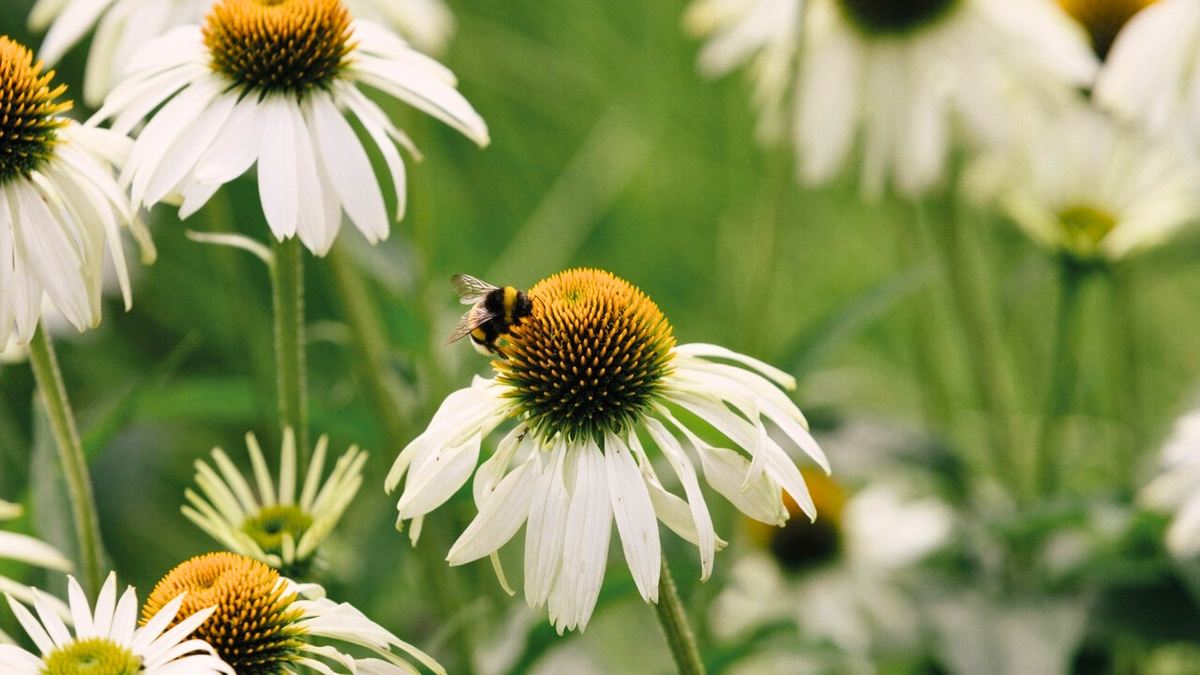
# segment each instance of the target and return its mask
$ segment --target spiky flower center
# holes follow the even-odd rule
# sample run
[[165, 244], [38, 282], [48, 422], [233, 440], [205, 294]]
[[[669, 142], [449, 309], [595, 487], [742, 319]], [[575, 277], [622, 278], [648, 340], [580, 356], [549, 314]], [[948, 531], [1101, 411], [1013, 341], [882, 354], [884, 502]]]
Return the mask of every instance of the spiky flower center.
[[803, 469], [802, 473], [820, 517], [815, 521], [810, 521], [791, 497], [784, 492], [784, 502], [789, 513], [789, 519], [783, 527], [775, 527], [756, 521], [749, 521], [748, 526], [751, 539], [760, 546], [770, 551], [781, 567], [789, 571], [797, 572], [813, 568], [835, 560], [843, 550], [842, 513], [846, 498], [844, 490], [821, 471]]
[[506, 359], [494, 362], [498, 380], [513, 387], [512, 394], [520, 403], [520, 413], [538, 433], [548, 437], [560, 432], [570, 439], [602, 436], [603, 432], [624, 430], [645, 413], [663, 378], [670, 372], [674, 342], [670, 325], [656, 305], [637, 288], [607, 272], [590, 269], [568, 270], [543, 281], [527, 292], [533, 302], [533, 314], [512, 328], [502, 352]]
[[216, 612], [194, 633], [194, 637], [207, 641], [239, 675], [281, 675], [289, 671], [287, 666], [298, 659], [304, 631], [295, 625], [301, 615], [300, 610], [292, 607], [295, 593], [288, 593], [277, 572], [263, 563], [233, 553], [212, 553], [187, 560], [167, 574], [156, 586], [143, 609], [143, 623], [155, 615], [161, 608], [183, 592], [187, 592], [174, 624], [200, 610], [215, 606]]
[[91, 638], [73, 642], [57, 649], [44, 657], [44, 665], [39, 675], [135, 675], [141, 670], [141, 658], [135, 655], [126, 647], [116, 644], [105, 638]]
[[1115, 217], [1101, 208], [1085, 204], [1072, 206], [1060, 211], [1059, 218], [1067, 248], [1071, 253], [1084, 258], [1095, 256], [1103, 239], [1115, 228], [1117, 221]]
[[1119, 31], [1134, 15], [1156, 0], [1059, 0], [1060, 5], [1087, 29], [1091, 37], [1094, 50], [1102, 60], [1106, 57]]
[[65, 85], [51, 86], [54, 71], [42, 73], [42, 62], [33, 62], [33, 55], [28, 49], [4, 36], [0, 36], [0, 184], [34, 171], [52, 156], [56, 140], [56, 131], [68, 122], [57, 115], [71, 108], [70, 102], [55, 102], [66, 90]]
[[840, 0], [840, 6], [847, 17], [864, 32], [874, 35], [900, 35], [927, 26], [946, 13], [961, 0]]
[[314, 87], [326, 87], [343, 67], [352, 48], [350, 16], [339, 0], [221, 0], [210, 10], [203, 29], [204, 42], [210, 52], [212, 69], [226, 75], [245, 89], [267, 92], [284, 92], [301, 93]]

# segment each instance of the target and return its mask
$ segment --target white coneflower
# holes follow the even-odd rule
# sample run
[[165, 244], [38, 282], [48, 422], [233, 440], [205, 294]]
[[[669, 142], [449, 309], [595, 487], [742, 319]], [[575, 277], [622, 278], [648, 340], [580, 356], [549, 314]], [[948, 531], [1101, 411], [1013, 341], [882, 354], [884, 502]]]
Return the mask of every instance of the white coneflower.
[[30, 50], [0, 35], [0, 345], [6, 344], [14, 331], [17, 343], [28, 343], [39, 324], [45, 298], [80, 332], [99, 324], [105, 247], [111, 252], [127, 309], [131, 303], [128, 274], [119, 230], [128, 223], [144, 244], [149, 241], [133, 216], [128, 198], [114, 179], [113, 166], [120, 163], [128, 152], [129, 139], [113, 132], [84, 127], [62, 116], [71, 103], [58, 101], [66, 86], [52, 86], [53, 72], [43, 73], [41, 62], [34, 62]]
[[1166, 543], [1169, 550], [1178, 557], [1190, 557], [1200, 554], [1200, 410], [1194, 410], [1176, 420], [1174, 431], [1161, 452], [1162, 473], [1143, 489], [1140, 500], [1148, 507], [1173, 513], [1173, 518], [1167, 532]]
[[[156, 585], [143, 610], [143, 618], [155, 614], [169, 599], [182, 595], [184, 612], [200, 607], [215, 607], [214, 615], [194, 632], [195, 637], [208, 642], [239, 675], [285, 675], [299, 672], [320, 675], [416, 675], [419, 671], [403, 655], [408, 655], [431, 671], [445, 675], [445, 670], [429, 656], [395, 636], [347, 603], [334, 603], [324, 597], [324, 590], [316, 584], [296, 584], [261, 562], [231, 553], [212, 553], [187, 560], [170, 572]], [[350, 653], [330, 641], [358, 647]], [[370, 656], [356, 655], [360, 650]]]
[[9, 596], [9, 605], [26, 633], [40, 652], [40, 656], [15, 646], [0, 645], [0, 674], [7, 675], [177, 675], [237, 675], [232, 668], [215, 655], [213, 648], [204, 641], [188, 638], [214, 614], [211, 607], [180, 611], [187, 598], [179, 596], [161, 604], [156, 611], [147, 615], [141, 627], [137, 626], [138, 603], [135, 590], [130, 586], [117, 601], [115, 575], [110, 574], [99, 595], [93, 612], [79, 584], [70, 577], [68, 590], [74, 635], [39, 595], [35, 603], [36, 617]]
[[246, 435], [258, 495], [221, 448], [213, 449], [212, 457], [216, 470], [201, 460], [196, 461], [196, 480], [202, 495], [188, 489], [185, 494], [189, 504], [183, 507], [183, 513], [198, 526], [231, 551], [262, 561], [289, 576], [301, 576], [307, 572], [321, 543], [328, 537], [359, 489], [367, 454], [354, 445], [339, 459], [325, 483], [320, 485], [328, 443], [327, 435], [319, 439], [298, 497], [297, 482], [296, 438], [289, 427], [284, 433], [278, 489], [274, 485], [260, 446], [252, 432]]
[[[55, 64], [88, 34], [94, 30], [88, 55], [84, 83], [84, 99], [90, 106], [99, 106], [103, 99], [122, 78], [140, 47], [178, 26], [199, 22], [215, 0], [38, 0], [29, 14], [30, 28], [39, 31], [49, 28], [39, 54], [48, 63]], [[444, 48], [454, 26], [454, 17], [442, 0], [345, 0], [356, 16], [381, 22], [398, 31], [418, 49], [427, 52], [438, 52]]]
[[1058, 0], [1059, 4], [1088, 30], [1094, 50], [1101, 61], [1106, 58], [1117, 36], [1125, 25], [1139, 12], [1157, 0]]
[[787, 124], [787, 103], [796, 72], [804, 0], [697, 0], [688, 9], [684, 18], [685, 27], [692, 35], [709, 39], [698, 55], [698, 65], [702, 73], [710, 77], [724, 76], [747, 63], [754, 88], [754, 102], [762, 112], [758, 132], [761, 141], [774, 141], [786, 132]]
[[[801, 178], [809, 184], [825, 183], [838, 175], [860, 151], [861, 188], [869, 196], [877, 196], [890, 187], [909, 197], [936, 186], [943, 179], [950, 151], [957, 142], [971, 147], [1005, 145], [1016, 142], [1045, 106], [1092, 82], [1098, 65], [1082, 29], [1049, 0], [916, 0], [908, 2], [879, 2], [872, 0], [806, 0], [802, 28], [796, 29], [777, 18], [727, 16], [708, 49], [720, 48], [722, 41], [735, 47], [715, 60], [728, 70], [739, 59], [756, 55], [762, 101], [781, 100], [786, 89], [792, 89], [791, 131]], [[758, 7], [799, 18], [797, 0], [788, 5], [764, 2]]]
[[[789, 519], [782, 495], [788, 493], [811, 519], [817, 515], [801, 474], [785, 447], [805, 453], [827, 470], [827, 461], [808, 431], [804, 417], [780, 387], [794, 387], [793, 377], [755, 359], [709, 344], [676, 345], [670, 325], [653, 302], [634, 286], [606, 272], [581, 268], [549, 277], [529, 291], [534, 313], [512, 328], [494, 364], [496, 376], [449, 395], [424, 432], [401, 452], [386, 481], [391, 491], [407, 476], [398, 504], [400, 520], [414, 519], [411, 535], [416, 540], [424, 516], [449, 499], [474, 473], [474, 498], [480, 512], [451, 549], [447, 558], [453, 566], [494, 554], [525, 524], [525, 594], [531, 606], [549, 605], [550, 618], [560, 630], [585, 627], [595, 606], [604, 574], [614, 518], [631, 573], [643, 598], [657, 602], [661, 555], [658, 520], [698, 547], [704, 578], [710, 575], [719, 541], [698, 480], [697, 461], [710, 486], [749, 516], [776, 526]], [[683, 485], [686, 501], [663, 489], [638, 433], [647, 433]], [[482, 440], [508, 419], [517, 422], [492, 456], [476, 469]], [[721, 440], [686, 422], [694, 416], [721, 434]]]
[[257, 162], [258, 189], [267, 223], [279, 241], [297, 236], [315, 254], [327, 253], [339, 230], [342, 211], [371, 243], [388, 237], [390, 223], [380, 186], [366, 151], [341, 109], [345, 108], [361, 123], [387, 163], [397, 201], [396, 220], [402, 219], [405, 205], [405, 168], [397, 144], [414, 151], [410, 141], [358, 87], [367, 84], [445, 122], [482, 146], [489, 142], [486, 124], [457, 90], [455, 77], [436, 61], [420, 53], [377, 24], [353, 19], [339, 0], [221, 0], [211, 7], [202, 26], [181, 26], [147, 45], [132, 65], [129, 77], [113, 90], [93, 121], [113, 119], [113, 129], [128, 132], [147, 114], [151, 118], [138, 137], [122, 175], [137, 205], [151, 205], [175, 194], [183, 196], [180, 217], [187, 218], [211, 198], [220, 186], [246, 172]]
[[[12, 532], [0, 531], [0, 558], [47, 569], [66, 572], [71, 570], [71, 562], [55, 548], [36, 538]], [[24, 602], [32, 604], [35, 597], [31, 588], [0, 575], [0, 593], [6, 593]], [[0, 523], [19, 517], [22, 511], [19, 505], [0, 500]], [[66, 606], [56, 598], [44, 596], [43, 600], [53, 607], [62, 616], [69, 616]], [[3, 641], [4, 633], [0, 630], [0, 641]]]
[[1126, 25], [1115, 42], [1097, 82], [1095, 97], [1101, 104], [1161, 135], [1175, 141], [1181, 138], [1194, 151], [1200, 150], [1200, 79], [1194, 75], [1200, 65], [1200, 5], [1192, 0], [1161, 0], [1141, 11]]
[[[900, 574], [948, 543], [953, 529], [954, 515], [949, 506], [932, 497], [913, 498], [912, 491], [896, 484], [877, 482], [851, 494], [825, 476], [806, 470], [805, 475], [822, 519], [812, 523], [795, 519], [779, 530], [749, 522], [749, 537], [758, 547], [733, 565], [730, 584], [712, 606], [712, 628], [725, 637], [734, 637], [772, 621], [795, 620], [805, 638], [834, 645], [851, 658], [866, 659], [890, 649], [914, 649], [919, 641], [918, 612], [914, 601], [907, 596], [898, 580]], [[789, 509], [797, 510], [789, 500]]]
[[1170, 144], [1156, 142], [1089, 107], [1080, 106], [1049, 122], [1034, 143], [1012, 157], [983, 159], [971, 172], [969, 182], [979, 198], [996, 201], [1020, 227], [1038, 242], [1082, 260], [1114, 260], [1164, 241], [1185, 226], [1200, 219], [1200, 194], [1194, 189], [1200, 179], [1194, 166], [1186, 162]]

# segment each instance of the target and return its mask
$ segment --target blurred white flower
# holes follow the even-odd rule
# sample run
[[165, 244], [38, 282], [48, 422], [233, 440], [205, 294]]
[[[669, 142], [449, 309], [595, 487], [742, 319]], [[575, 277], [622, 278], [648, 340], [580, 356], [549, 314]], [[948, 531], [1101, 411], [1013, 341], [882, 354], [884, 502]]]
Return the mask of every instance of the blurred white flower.
[[[783, 501], [784, 490], [810, 519], [817, 516], [802, 475], [784, 447], [806, 454], [828, 471], [828, 462], [808, 431], [805, 418], [779, 386], [795, 386], [792, 377], [760, 361], [708, 344], [676, 345], [669, 323], [655, 304], [637, 288], [605, 271], [578, 268], [548, 278], [529, 291], [534, 313], [511, 328], [494, 364], [496, 376], [449, 395], [424, 432], [399, 454], [385, 485], [390, 492], [407, 476], [398, 504], [399, 521], [413, 519], [411, 536], [416, 542], [424, 517], [452, 497], [474, 473], [474, 497], [479, 513], [448, 553], [451, 566], [491, 556], [500, 574], [497, 553], [525, 524], [525, 596], [531, 607], [548, 604], [550, 619], [560, 631], [587, 627], [603, 582], [614, 519], [635, 584], [644, 600], [657, 603], [661, 565], [658, 520], [699, 549], [703, 579], [711, 574], [715, 552], [721, 545], [698, 481], [697, 459], [710, 486], [749, 516], [770, 525], [782, 525], [790, 517]], [[647, 432], [684, 487], [686, 501], [664, 489], [638, 436]], [[510, 418], [518, 423], [476, 472], [482, 439]], [[716, 447], [696, 435], [692, 415], [720, 432], [736, 449]], [[687, 413], [682, 423], [667, 407]], [[776, 430], [783, 446], [768, 433]]]
[[1192, 0], [1159, 0], [1133, 17], [1118, 36], [1097, 81], [1095, 99], [1119, 114], [1172, 141], [1184, 141], [1192, 152], [1200, 151], [1200, 79], [1194, 75], [1200, 68], [1200, 4]]
[[127, 309], [132, 301], [120, 229], [126, 223], [146, 243], [149, 238], [135, 218], [128, 199], [116, 182], [112, 168], [124, 161], [130, 140], [117, 133], [82, 126], [62, 115], [71, 103], [56, 101], [66, 89], [52, 84], [52, 72], [44, 74], [28, 49], [6, 37], [0, 37], [0, 262], [0, 344], [7, 345], [11, 335], [19, 345], [29, 342], [37, 328], [47, 299], [80, 333], [98, 324], [101, 317], [101, 294], [106, 244], [113, 260]]
[[1035, 143], [1010, 156], [993, 155], [980, 160], [970, 169], [967, 182], [975, 198], [996, 203], [1037, 242], [1081, 259], [1114, 260], [1166, 241], [1183, 227], [1200, 219], [1200, 173], [1169, 144], [1154, 141], [1088, 106], [1080, 105], [1047, 123]]
[[34, 591], [37, 618], [10, 596], [8, 601], [19, 622], [40, 653], [34, 654], [16, 646], [0, 644], [0, 673], [7, 675], [50, 675], [88, 673], [110, 675], [237, 675], [231, 667], [216, 656], [213, 647], [201, 640], [188, 638], [214, 613], [211, 607], [192, 612], [180, 612], [184, 597], [177, 597], [146, 617], [140, 628], [137, 623], [138, 604], [135, 590], [130, 586], [117, 601], [115, 574], [110, 574], [97, 599], [93, 612], [81, 587], [73, 578], [69, 579], [70, 612], [75, 631], [73, 635], [40, 594]]
[[684, 17], [685, 27], [692, 35], [709, 39], [698, 55], [698, 66], [703, 74], [710, 77], [723, 76], [746, 64], [754, 87], [753, 102], [762, 111], [758, 132], [761, 141], [774, 141], [787, 132], [787, 100], [796, 72], [804, 0], [696, 0], [688, 9]]
[[1046, 598], [1021, 603], [1010, 600], [990, 598], [976, 592], [966, 592], [931, 603], [930, 610], [937, 635], [937, 650], [941, 663], [951, 675], [1066, 675], [1071, 672], [1071, 662], [1081, 643], [1088, 620], [1087, 604], [1081, 600]]
[[[9, 560], [42, 568], [66, 572], [71, 570], [71, 562], [55, 548], [33, 537], [26, 535], [0, 530], [0, 560]], [[0, 592], [11, 596], [25, 603], [32, 604], [36, 597], [31, 588], [0, 575]], [[0, 499], [0, 523], [17, 518], [21, 513], [21, 506]], [[49, 596], [42, 596], [43, 601], [60, 616], [69, 619], [70, 613], [66, 605], [57, 599]], [[0, 630], [0, 642], [6, 642], [4, 633]]]
[[235, 554], [222, 552], [195, 557], [172, 569], [155, 587], [142, 611], [144, 621], [158, 612], [160, 607], [181, 600], [184, 615], [200, 607], [213, 607], [212, 617], [193, 632], [196, 638], [210, 641], [219, 656], [237, 673], [291, 673], [317, 675], [415, 675], [421, 671], [409, 659], [438, 675], [446, 675], [446, 670], [431, 657], [380, 626], [350, 604], [327, 600], [324, 589], [316, 584], [297, 584], [259, 561]]
[[763, 106], [767, 125], [778, 116], [774, 111], [792, 89], [791, 135], [802, 180], [813, 185], [828, 182], [854, 162], [855, 148], [861, 147], [860, 181], [863, 193], [875, 198], [891, 187], [910, 197], [943, 181], [949, 153], [958, 141], [972, 147], [1002, 147], [1021, 141], [1045, 111], [1092, 83], [1098, 65], [1082, 28], [1050, 0], [925, 0], [905, 2], [878, 2], [870, 0], [809, 0], [802, 12], [799, 0], [701, 0], [688, 11], [687, 23], [696, 31], [714, 36], [701, 55], [702, 69], [717, 74], [749, 61], [756, 84], [755, 101]]
[[[38, 0], [29, 16], [29, 26], [38, 32], [50, 27], [38, 55], [51, 65], [55, 64], [90, 32], [94, 32], [86, 63], [83, 99], [92, 107], [99, 106], [107, 94], [119, 83], [142, 46], [178, 26], [199, 22], [215, 0]], [[442, 0], [346, 0], [348, 7], [356, 16], [383, 23], [396, 30], [420, 51], [437, 52], [444, 48], [454, 26], [453, 16]]]
[[1059, 4], [1088, 30], [1094, 51], [1101, 60], [1106, 59], [1117, 36], [1130, 19], [1143, 9], [1158, 0], [1058, 0]]
[[764, 546], [737, 562], [729, 585], [712, 605], [711, 624], [718, 634], [728, 639], [771, 621], [796, 620], [802, 637], [815, 643], [826, 641], [842, 650], [846, 664], [869, 662], [874, 655], [891, 650], [911, 650], [918, 646], [920, 634], [918, 608], [899, 582], [902, 573], [948, 543], [955, 522], [951, 507], [932, 497], [916, 498], [897, 484], [873, 483], [845, 499], [840, 487], [823, 476], [805, 473], [822, 519], [811, 524], [797, 519], [774, 533], [755, 526], [750, 536]]
[[252, 432], [246, 435], [258, 496], [221, 448], [215, 448], [211, 455], [217, 471], [201, 460], [196, 461], [196, 481], [203, 495], [188, 489], [185, 494], [189, 504], [182, 507], [183, 514], [229, 550], [261, 561], [289, 576], [302, 576], [307, 572], [320, 545], [330, 534], [355, 496], [362, 482], [362, 469], [368, 455], [354, 445], [339, 459], [325, 483], [321, 484], [329, 437], [323, 436], [318, 440], [299, 494], [297, 496], [297, 457], [295, 435], [290, 427], [284, 432], [278, 489], [274, 485], [261, 448]]
[[1173, 432], [1161, 452], [1161, 473], [1142, 490], [1140, 497], [1143, 504], [1150, 508], [1171, 512], [1173, 517], [1166, 536], [1167, 547], [1175, 556], [1190, 557], [1200, 553], [1200, 410], [1194, 410], [1177, 419]]
[[483, 147], [489, 142], [486, 124], [456, 89], [456, 79], [444, 66], [416, 51], [380, 25], [353, 19], [339, 0], [219, 0], [208, 13], [203, 26], [181, 26], [148, 44], [135, 58], [128, 77], [107, 98], [92, 122], [112, 119], [115, 131], [130, 132], [144, 116], [151, 117], [136, 141], [122, 175], [136, 205], [150, 205], [181, 194], [180, 218], [187, 218], [209, 200], [222, 185], [244, 174], [257, 162], [258, 188], [265, 217], [277, 240], [297, 237], [315, 254], [326, 254], [340, 229], [342, 211], [372, 244], [388, 236], [390, 223], [379, 182], [366, 151], [341, 109], [346, 108], [363, 126], [388, 165], [397, 202], [395, 220], [402, 219], [405, 207], [405, 168], [397, 144], [416, 154], [411, 142], [358, 87], [362, 84], [378, 89], [450, 125]]

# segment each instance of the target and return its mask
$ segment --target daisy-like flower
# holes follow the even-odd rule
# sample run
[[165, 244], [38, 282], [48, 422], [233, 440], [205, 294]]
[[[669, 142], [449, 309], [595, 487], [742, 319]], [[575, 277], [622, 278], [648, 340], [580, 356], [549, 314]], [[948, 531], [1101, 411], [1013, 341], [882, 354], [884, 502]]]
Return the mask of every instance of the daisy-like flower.
[[356, 494], [362, 482], [362, 469], [368, 455], [354, 445], [339, 459], [325, 483], [321, 485], [328, 443], [327, 435], [319, 438], [297, 499], [297, 468], [295, 435], [290, 427], [284, 432], [278, 488], [274, 485], [262, 451], [256, 438], [251, 432], [246, 435], [258, 495], [221, 448], [215, 448], [211, 455], [216, 470], [201, 460], [196, 461], [196, 481], [202, 495], [189, 489], [185, 492], [188, 503], [182, 509], [185, 516], [228, 549], [263, 562], [289, 576], [304, 575], [311, 566], [319, 545], [327, 538]]
[[182, 196], [180, 218], [188, 218], [223, 185], [246, 172], [257, 162], [258, 185], [263, 211], [274, 235], [281, 241], [296, 236], [318, 256], [328, 251], [340, 227], [342, 211], [372, 244], [389, 236], [389, 221], [382, 192], [366, 151], [341, 109], [347, 109], [362, 125], [387, 163], [397, 201], [396, 220], [402, 219], [405, 205], [405, 168], [397, 144], [415, 153], [410, 140], [357, 85], [371, 86], [445, 122], [482, 146], [489, 142], [486, 124], [457, 90], [455, 77], [436, 61], [419, 53], [378, 24], [353, 19], [339, 0], [219, 0], [208, 13], [202, 26], [182, 26], [151, 42], [134, 60], [130, 74], [108, 97], [93, 121], [112, 119], [114, 130], [127, 131], [155, 110], [135, 144], [122, 174], [136, 205], [151, 205], [176, 194]]
[[1119, 32], [1133, 16], [1157, 0], [1058, 0], [1064, 9], [1087, 29], [1094, 49], [1098, 57], [1102, 60], [1106, 58]]
[[1143, 504], [1154, 509], [1172, 513], [1173, 517], [1166, 536], [1167, 547], [1175, 556], [1190, 557], [1200, 554], [1200, 410], [1192, 410], [1176, 421], [1173, 433], [1162, 450], [1160, 462], [1162, 473], [1144, 488], [1140, 496]]
[[[30, 536], [12, 532], [0, 531], [0, 558], [47, 569], [65, 572], [71, 570], [71, 564], [61, 552], [42, 541]], [[0, 575], [0, 593], [8, 594], [23, 602], [33, 604], [35, 597], [33, 591], [28, 587]], [[18, 518], [22, 511], [19, 505], [0, 500], [0, 523]], [[43, 601], [50, 605], [60, 616], [70, 616], [67, 608], [61, 601], [51, 596], [43, 596]], [[6, 641], [4, 633], [0, 630], [0, 642]]]
[[117, 184], [112, 169], [127, 155], [129, 139], [109, 131], [84, 127], [63, 116], [71, 103], [59, 100], [66, 87], [52, 85], [53, 72], [43, 73], [41, 62], [35, 62], [29, 49], [0, 35], [0, 346], [14, 334], [18, 344], [30, 341], [39, 323], [45, 297], [80, 333], [100, 322], [103, 267], [106, 243], [111, 254], [127, 309], [131, 301], [129, 282], [120, 232], [121, 224], [129, 224], [144, 246], [149, 242], [145, 232], [135, 220], [127, 197]]
[[1195, 168], [1183, 160], [1169, 144], [1155, 142], [1089, 107], [1080, 106], [1048, 123], [1036, 142], [1008, 160], [996, 157], [980, 160], [968, 179], [977, 198], [996, 201], [1020, 227], [1041, 244], [1084, 261], [1112, 261], [1164, 241], [1200, 217], [1200, 195], [1195, 188], [1198, 178]]
[[[120, 80], [141, 46], [178, 26], [198, 23], [213, 4], [213, 0], [38, 0], [29, 14], [29, 26], [38, 32], [49, 28], [39, 54], [47, 63], [55, 64], [88, 34], [94, 30], [87, 61], [84, 85], [84, 101], [96, 108]], [[454, 28], [454, 17], [442, 0], [347, 0], [350, 9], [358, 16], [380, 22], [396, 30], [420, 51], [437, 52], [444, 48]]]
[[26, 633], [40, 652], [40, 656], [13, 645], [0, 645], [0, 674], [7, 675], [174, 675], [237, 675], [232, 668], [215, 655], [213, 648], [202, 640], [188, 638], [214, 614], [211, 607], [180, 610], [187, 598], [181, 596], [172, 598], [147, 615], [141, 627], [137, 626], [138, 603], [135, 590], [130, 586], [117, 601], [115, 575], [110, 574], [99, 595], [93, 612], [81, 587], [73, 578], [69, 578], [68, 590], [74, 635], [36, 591], [35, 616], [10, 596], [9, 605]]
[[[767, 364], [717, 346], [701, 344], [676, 345], [670, 324], [652, 301], [629, 283], [601, 270], [579, 269], [557, 274], [529, 290], [534, 313], [513, 327], [494, 364], [495, 376], [449, 395], [425, 431], [400, 453], [386, 481], [390, 492], [407, 476], [398, 504], [399, 521], [414, 519], [410, 535], [415, 543], [424, 517], [448, 499], [472, 476], [478, 515], [451, 548], [447, 560], [454, 566], [491, 555], [504, 582], [495, 554], [525, 524], [525, 596], [533, 607], [548, 604], [550, 618], [560, 630], [584, 628], [593, 612], [603, 577], [614, 519], [630, 570], [644, 600], [657, 602], [661, 555], [658, 521], [698, 547], [705, 579], [712, 572], [714, 553], [720, 544], [698, 480], [697, 463], [710, 486], [752, 518], [778, 526], [790, 517], [782, 499], [785, 491], [810, 519], [817, 515], [800, 472], [784, 447], [806, 454], [828, 471], [827, 461], [808, 431], [804, 417], [780, 387], [794, 387], [794, 378]], [[658, 449], [682, 484], [686, 501], [664, 489], [647, 452]], [[476, 472], [482, 440], [509, 419], [516, 424]], [[654, 444], [646, 449], [639, 434], [646, 433]]]
[[1101, 103], [1126, 118], [1137, 122], [1157, 134], [1184, 141], [1194, 151], [1200, 149], [1200, 79], [1194, 75], [1200, 65], [1200, 5], [1191, 0], [1161, 0], [1138, 13], [1124, 28], [1114, 44], [1096, 85], [1095, 98]]
[[[948, 155], [955, 142], [972, 147], [1004, 146], [1018, 141], [1043, 108], [1074, 94], [1073, 89], [1091, 84], [1098, 66], [1083, 31], [1051, 0], [926, 0], [882, 3], [875, 0], [807, 0], [799, 30], [783, 19], [800, 17], [800, 0], [725, 1], [699, 0], [689, 22], [714, 36], [701, 56], [720, 71], [732, 69], [739, 61], [749, 61], [756, 77], [759, 102], [791, 100], [791, 132], [801, 179], [813, 185], [828, 182], [842, 171], [861, 147], [860, 180], [864, 194], [877, 197], [889, 186], [910, 197], [936, 186], [944, 177]], [[752, 7], [752, 11], [715, 11], [715, 7]]]
[[[334, 603], [324, 597], [324, 590], [316, 584], [297, 584], [261, 562], [231, 553], [213, 553], [190, 559], [169, 572], [156, 586], [143, 609], [143, 619], [152, 616], [171, 599], [183, 594], [183, 613], [199, 607], [215, 607], [212, 617], [194, 631], [194, 636], [209, 643], [239, 675], [282, 675], [308, 672], [320, 675], [415, 675], [420, 671], [401, 654], [406, 654], [433, 672], [445, 675], [445, 670], [429, 656], [395, 636], [347, 603]], [[329, 642], [350, 644], [372, 656], [356, 656]]]
[[[746, 529], [756, 549], [735, 564], [729, 586], [718, 598], [712, 609], [712, 625], [717, 632], [730, 638], [769, 622], [792, 619], [799, 624], [802, 636], [837, 646], [848, 657], [868, 660], [880, 651], [914, 649], [919, 641], [917, 607], [898, 582], [899, 575], [947, 543], [953, 528], [954, 512], [937, 498], [913, 498], [905, 489], [890, 483], [871, 484], [852, 495], [824, 475], [807, 470], [803, 471], [822, 519], [812, 522], [793, 518], [782, 528], [769, 528], [751, 521]], [[789, 511], [799, 513], [795, 503], [788, 501]]]

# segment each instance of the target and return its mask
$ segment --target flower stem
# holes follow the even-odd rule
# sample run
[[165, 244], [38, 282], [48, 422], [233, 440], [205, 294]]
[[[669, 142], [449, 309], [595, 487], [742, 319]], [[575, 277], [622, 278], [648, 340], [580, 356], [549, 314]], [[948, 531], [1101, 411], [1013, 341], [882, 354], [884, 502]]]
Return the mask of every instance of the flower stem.
[[1144, 419], [1139, 351], [1140, 346], [1136, 308], [1136, 290], [1128, 268], [1109, 266], [1106, 268], [1114, 311], [1114, 343], [1118, 348], [1113, 350], [1117, 363], [1118, 380], [1116, 388], [1120, 393], [1119, 402], [1123, 410], [1127, 437], [1126, 453], [1119, 456], [1118, 472], [1126, 483], [1124, 487], [1131, 495], [1136, 486], [1138, 464], [1147, 443]]
[[693, 632], [690, 626], [681, 600], [672, 577], [665, 557], [662, 558], [659, 588], [659, 600], [655, 606], [660, 623], [680, 675], [703, 675], [705, 671]]
[[281, 242], [273, 241], [274, 260], [270, 270], [273, 294], [274, 328], [280, 418], [282, 427], [291, 427], [296, 434], [301, 466], [307, 466], [310, 449], [309, 440], [309, 419], [306, 368], [306, 344], [304, 318], [303, 248], [298, 239], [292, 238]]
[[1045, 412], [1036, 450], [1038, 493], [1044, 496], [1051, 495], [1058, 489], [1060, 480], [1058, 456], [1062, 447], [1055, 447], [1061, 440], [1062, 420], [1069, 410], [1075, 382], [1075, 361], [1071, 354], [1078, 337], [1076, 333], [1078, 321], [1076, 315], [1079, 308], [1079, 294], [1084, 278], [1083, 269], [1072, 259], [1063, 256], [1060, 262], [1061, 292], [1056, 320], [1050, 367], [1051, 378], [1044, 405]]
[[100, 590], [106, 572], [99, 524], [91, 481], [72, 409], [70, 405], [52, 344], [43, 327], [39, 326], [29, 346], [30, 361], [47, 414], [68, 488], [87, 591], [94, 594]]

